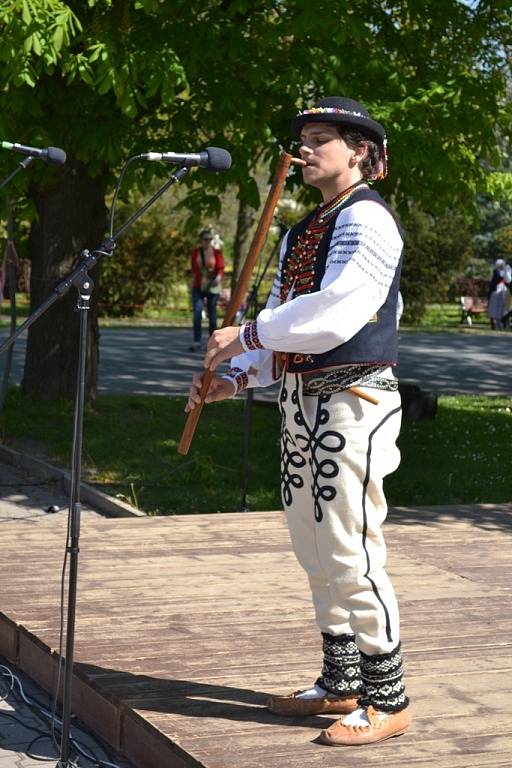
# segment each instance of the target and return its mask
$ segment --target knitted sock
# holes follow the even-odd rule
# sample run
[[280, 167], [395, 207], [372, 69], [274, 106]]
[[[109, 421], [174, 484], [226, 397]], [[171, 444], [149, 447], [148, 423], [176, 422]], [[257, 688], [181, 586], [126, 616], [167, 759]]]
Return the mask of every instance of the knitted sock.
[[360, 653], [355, 641], [355, 636], [346, 634], [337, 637], [322, 632], [324, 661], [321, 676], [317, 679], [316, 684], [330, 693], [342, 697], [356, 696], [362, 693], [364, 689], [361, 677], [360, 662]]
[[409, 703], [408, 697], [406, 697], [403, 679], [403, 666], [399, 643], [393, 651], [387, 654], [369, 655], [361, 652], [361, 674], [365, 692], [359, 703], [363, 708], [371, 704], [377, 710], [381, 712], [397, 712], [407, 707]]

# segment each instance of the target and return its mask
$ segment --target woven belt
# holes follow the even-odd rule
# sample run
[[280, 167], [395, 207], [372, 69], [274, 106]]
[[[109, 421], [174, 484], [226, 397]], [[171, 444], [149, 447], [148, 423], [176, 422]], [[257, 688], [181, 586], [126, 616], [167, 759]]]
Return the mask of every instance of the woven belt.
[[315, 374], [310, 378], [303, 377], [303, 395], [316, 396], [326, 394], [330, 395], [342, 392], [354, 386], [362, 386], [377, 389], [383, 391], [398, 391], [398, 381], [395, 379], [390, 379], [375, 375], [364, 376], [357, 379], [349, 380], [339, 371], [332, 371], [330, 372], [320, 372]]

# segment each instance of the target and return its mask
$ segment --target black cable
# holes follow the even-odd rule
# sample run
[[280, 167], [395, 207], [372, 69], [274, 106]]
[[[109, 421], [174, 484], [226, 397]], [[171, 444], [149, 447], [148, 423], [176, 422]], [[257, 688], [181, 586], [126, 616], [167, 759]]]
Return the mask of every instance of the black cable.
[[[8, 692], [0, 698], [0, 702], [4, 700], [11, 694], [22, 702], [40, 719], [42, 713], [47, 718], [51, 717], [49, 710], [34, 697], [26, 698], [21, 683], [8, 667], [0, 664], [0, 670], [5, 670], [2, 676], [10, 676], [10, 683]], [[107, 766], [116, 766], [108, 749], [98, 742], [98, 748], [103, 750], [109, 759], [102, 759], [95, 754], [92, 747], [73, 736], [70, 741], [77, 752], [94, 764], [95, 768], [103, 768]], [[36, 738], [32, 740], [25, 751], [28, 756], [36, 760], [45, 760], [47, 759], [30, 754], [33, 747], [38, 740], [45, 738], [51, 741], [58, 754], [59, 750], [51, 732], [42, 730], [34, 726], [26, 724], [20, 717], [0, 710], [0, 717], [4, 717], [12, 720], [28, 730], [38, 734]], [[82, 733], [83, 735], [98, 741], [97, 736], [85, 727], [75, 725], [75, 729]], [[16, 693], [15, 685], [16, 681], [20, 689], [20, 695]], [[71, 768], [75, 765], [74, 761], [70, 763]]]
[[57, 678], [54, 688], [54, 695], [51, 714], [51, 734], [53, 742], [59, 754], [61, 750], [61, 744], [58, 744], [56, 737], [55, 728], [57, 706], [58, 694], [60, 687], [63, 663], [62, 651], [63, 647], [64, 619], [65, 585], [65, 577], [67, 568], [68, 550], [70, 542], [71, 511], [69, 508], [68, 512], [66, 538], [66, 544], [61, 575], [60, 602], [59, 650], [58, 653]]
[[124, 179], [125, 174], [129, 165], [136, 160], [140, 159], [144, 156], [141, 154], [134, 156], [130, 157], [125, 163], [122, 169], [113, 195], [109, 219], [109, 237], [112, 238], [114, 230], [114, 226], [115, 208], [122, 183]]
[[[51, 736], [47, 732], [34, 738], [27, 747], [24, 751], [27, 756], [28, 757], [36, 761], [47, 762], [49, 758], [48, 756], [39, 756], [32, 753], [32, 749], [36, 743], [44, 738], [48, 740], [52, 743]], [[52, 744], [52, 748], [54, 745]]]
[[[58, 732], [57, 713], [58, 697], [64, 661], [62, 653], [63, 648], [64, 628], [64, 612], [65, 596], [66, 574], [68, 562], [68, 552], [71, 541], [71, 509], [68, 513], [66, 537], [66, 544], [61, 575], [60, 600], [59, 648], [58, 653], [57, 678], [54, 688], [54, 692], [53, 701], [50, 718], [50, 732], [53, 743], [58, 753], [61, 753], [62, 744], [57, 740]], [[70, 738], [71, 743], [77, 751], [85, 757], [93, 762], [100, 768], [107, 765], [111, 766], [116, 764], [112, 762], [103, 760], [99, 762], [95, 755], [87, 754], [80, 747], [76, 739]], [[96, 739], [96, 735], [79, 728], [82, 732]], [[71, 761], [68, 765], [72, 766]], [[104, 751], [108, 753], [105, 748]]]
[[25, 754], [32, 759], [40, 761], [47, 761], [49, 757], [41, 757], [31, 754], [31, 750], [34, 744], [40, 739], [45, 738], [51, 741], [51, 737], [50, 734], [39, 729], [34, 726], [26, 724], [21, 718], [6, 712], [0, 710], [0, 717], [12, 720], [23, 727], [24, 729], [38, 734], [30, 743], [25, 750]]
[[[239, 510], [242, 512], [248, 512], [247, 498], [249, 486], [250, 466], [250, 437], [252, 422], [252, 411], [254, 399], [254, 390], [251, 388], [246, 391], [246, 398], [244, 404], [244, 421], [242, 465], [242, 490]], [[258, 293], [262, 283], [279, 247], [283, 236], [287, 228], [282, 222], [278, 221], [278, 225], [280, 229], [280, 236], [274, 245], [268, 258], [265, 264], [260, 260], [258, 270], [248, 297], [245, 310], [239, 319], [240, 324], [244, 323], [251, 315], [256, 319], [258, 312]]]

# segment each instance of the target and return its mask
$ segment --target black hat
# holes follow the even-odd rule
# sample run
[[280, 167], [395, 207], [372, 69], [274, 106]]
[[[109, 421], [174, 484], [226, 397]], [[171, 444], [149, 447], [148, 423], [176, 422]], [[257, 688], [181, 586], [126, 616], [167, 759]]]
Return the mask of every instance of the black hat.
[[383, 126], [371, 118], [367, 109], [360, 103], [352, 99], [341, 97], [328, 97], [320, 100], [313, 108], [301, 111], [292, 122], [292, 130], [299, 135], [301, 130], [306, 123], [317, 122], [325, 122], [338, 124], [357, 129], [382, 146], [386, 140], [386, 134]]
[[324, 122], [341, 125], [356, 129], [379, 145], [379, 160], [370, 179], [379, 180], [386, 177], [388, 168], [387, 153], [387, 140], [385, 131], [382, 125], [371, 118], [367, 109], [357, 101], [343, 97], [328, 97], [321, 100], [312, 108], [301, 111], [292, 122], [292, 130], [299, 135], [305, 123]]

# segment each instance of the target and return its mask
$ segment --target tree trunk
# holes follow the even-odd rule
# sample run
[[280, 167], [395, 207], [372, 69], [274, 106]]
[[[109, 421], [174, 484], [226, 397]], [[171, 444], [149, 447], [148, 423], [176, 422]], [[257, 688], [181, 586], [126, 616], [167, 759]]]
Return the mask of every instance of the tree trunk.
[[[102, 179], [90, 179], [83, 164], [71, 162], [63, 169], [57, 186], [32, 189], [30, 195], [36, 207], [38, 218], [32, 226], [29, 239], [29, 249], [32, 267], [31, 278], [31, 310], [36, 309], [55, 287], [79, 262], [81, 251], [85, 248], [92, 249], [100, 244], [106, 231], [105, 185]], [[39, 398], [74, 397], [76, 388], [79, 333], [79, 312], [75, 311], [78, 293], [73, 287], [59, 300], [29, 328], [23, 383], [23, 391]], [[88, 340], [86, 378], [86, 397], [94, 397], [96, 392], [99, 343], [97, 300], [98, 286], [96, 286], [88, 315]], [[94, 269], [90, 275], [96, 283], [98, 269]]]
[[237, 219], [237, 225], [233, 245], [233, 270], [231, 280], [231, 290], [233, 291], [236, 284], [243, 265], [242, 253], [251, 228], [254, 222], [255, 214], [255, 210], [242, 198], [240, 198]]

